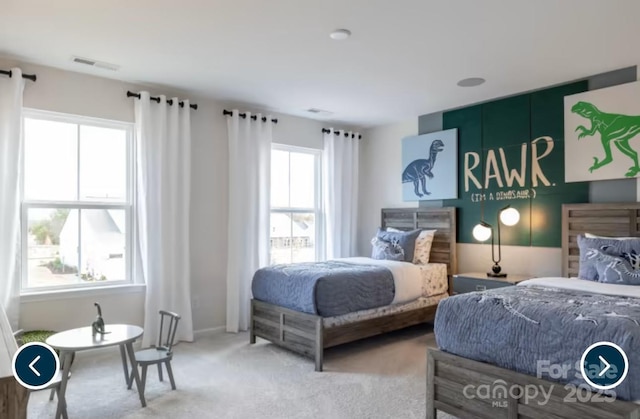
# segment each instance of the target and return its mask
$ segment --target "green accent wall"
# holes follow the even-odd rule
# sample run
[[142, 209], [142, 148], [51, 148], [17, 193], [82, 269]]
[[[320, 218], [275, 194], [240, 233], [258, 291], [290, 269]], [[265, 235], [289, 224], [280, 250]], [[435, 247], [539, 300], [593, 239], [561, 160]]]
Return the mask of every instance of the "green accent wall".
[[564, 137], [563, 122], [564, 96], [582, 92], [588, 90], [588, 81], [582, 81], [443, 113], [443, 129], [458, 128], [459, 154], [459, 199], [443, 201], [443, 205], [458, 207], [458, 243], [478, 243], [472, 236], [472, 228], [482, 219], [496, 227], [498, 210], [508, 204], [520, 211], [520, 223], [512, 227], [501, 226], [502, 244], [528, 246], [561, 247], [561, 207], [563, 203], [589, 202], [589, 183], [564, 183]]

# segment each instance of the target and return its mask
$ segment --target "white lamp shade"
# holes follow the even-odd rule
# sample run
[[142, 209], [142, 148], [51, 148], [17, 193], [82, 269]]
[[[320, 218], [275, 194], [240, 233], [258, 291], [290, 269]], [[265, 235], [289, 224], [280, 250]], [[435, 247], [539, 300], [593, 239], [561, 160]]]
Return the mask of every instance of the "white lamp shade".
[[477, 224], [473, 229], [472, 233], [474, 238], [479, 241], [483, 242], [487, 240], [491, 237], [491, 233], [492, 233], [491, 229], [481, 224]]
[[500, 213], [500, 219], [503, 224], [507, 226], [512, 226], [516, 225], [519, 221], [520, 217], [519, 211], [516, 209], [511, 207], [506, 209]]

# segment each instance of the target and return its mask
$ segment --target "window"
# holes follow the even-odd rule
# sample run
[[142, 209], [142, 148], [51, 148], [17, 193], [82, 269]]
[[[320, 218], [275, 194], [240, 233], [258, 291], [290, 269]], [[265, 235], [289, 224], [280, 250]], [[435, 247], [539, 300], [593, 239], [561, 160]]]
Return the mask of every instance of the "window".
[[271, 174], [270, 263], [277, 264], [314, 261], [322, 258], [321, 234], [322, 228], [320, 185], [320, 151], [286, 146], [274, 145], [272, 149]]
[[22, 222], [23, 292], [131, 282], [132, 204], [132, 124], [99, 120], [77, 116], [25, 110], [23, 123], [24, 131], [24, 147]]

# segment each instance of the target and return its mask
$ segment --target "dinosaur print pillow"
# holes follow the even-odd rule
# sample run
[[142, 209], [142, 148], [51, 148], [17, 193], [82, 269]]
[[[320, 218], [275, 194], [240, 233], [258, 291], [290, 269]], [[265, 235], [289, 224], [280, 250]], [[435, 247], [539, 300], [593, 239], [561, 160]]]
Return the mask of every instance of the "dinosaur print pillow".
[[390, 242], [382, 240], [375, 236], [371, 241], [372, 247], [372, 253], [371, 258], [380, 260], [382, 259], [398, 261], [404, 261], [405, 256], [404, 251], [399, 244], [397, 240]]
[[379, 228], [376, 235], [377, 238], [390, 243], [397, 241], [404, 251], [404, 261], [411, 263], [413, 262], [416, 240], [422, 230], [418, 229], [406, 232], [393, 232], [385, 230]]
[[[436, 231], [438, 230], [422, 230], [415, 241], [415, 245], [413, 261], [414, 264], [428, 264], [430, 259], [430, 254]], [[386, 229], [389, 232], [401, 232], [403, 231], [390, 227]]]
[[634, 269], [627, 259], [621, 256], [612, 255], [603, 250], [591, 249], [587, 253], [587, 258], [594, 261], [598, 274], [598, 282], [625, 285], [640, 285], [640, 270]]
[[587, 238], [580, 234], [577, 238], [580, 251], [579, 278], [594, 281], [599, 281], [599, 274], [597, 269], [595, 260], [587, 257], [588, 251], [593, 250], [604, 251], [607, 255], [624, 258], [625, 253], [629, 254], [627, 261], [633, 259], [637, 265], [637, 255], [640, 254], [640, 238], [636, 239], [621, 240], [597, 238]]

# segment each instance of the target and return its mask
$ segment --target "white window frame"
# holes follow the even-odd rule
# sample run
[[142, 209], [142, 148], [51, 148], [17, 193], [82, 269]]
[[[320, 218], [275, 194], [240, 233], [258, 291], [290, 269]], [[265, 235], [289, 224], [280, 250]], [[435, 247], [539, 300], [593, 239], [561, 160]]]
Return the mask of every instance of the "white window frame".
[[[22, 122], [24, 127], [24, 119], [33, 119], [69, 123], [77, 125], [78, 152], [80, 148], [80, 125], [124, 130], [126, 134], [127, 172], [126, 176], [127, 192], [126, 203], [117, 203], [75, 200], [69, 201], [27, 200], [24, 196], [24, 158], [22, 159], [21, 198], [21, 251], [22, 255], [21, 284], [21, 295], [26, 295], [50, 292], [116, 287], [133, 284], [133, 253], [135, 225], [134, 199], [135, 193], [135, 170], [134, 123], [115, 121], [70, 114], [60, 113], [27, 108], [23, 108]], [[112, 210], [124, 210], [126, 227], [125, 234], [125, 280], [90, 281], [44, 287], [28, 287], [28, 211], [32, 208], [74, 209], [83, 210], [99, 209]], [[80, 184], [80, 170], [78, 169], [77, 188]], [[79, 152], [77, 162], [79, 169], [80, 165], [80, 157]], [[81, 267], [78, 267], [78, 276], [81, 272]], [[77, 257], [81, 260], [80, 249]], [[81, 223], [81, 216], [77, 222]]]
[[[317, 262], [325, 258], [325, 248], [323, 203], [322, 184], [322, 150], [311, 148], [288, 145], [277, 143], [272, 143], [271, 150], [275, 150], [309, 154], [314, 156], [315, 168], [314, 166], [315, 185], [314, 208], [270, 207], [270, 213], [313, 213], [315, 217], [315, 235], [316, 239], [315, 246], [315, 258]], [[269, 260], [271, 260], [270, 245], [269, 246]], [[290, 169], [288, 174], [291, 176]]]

